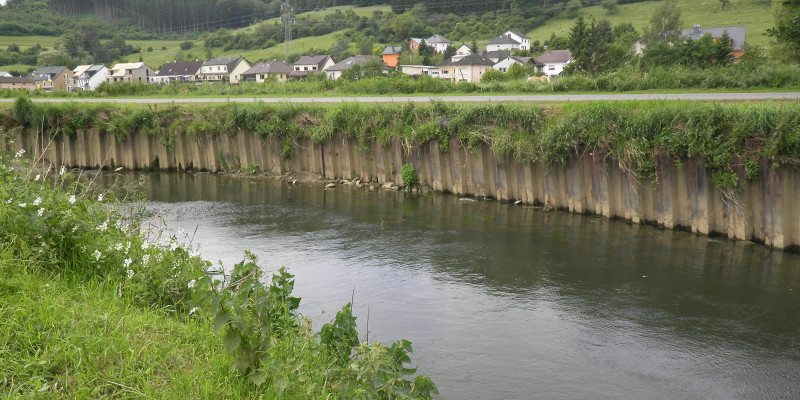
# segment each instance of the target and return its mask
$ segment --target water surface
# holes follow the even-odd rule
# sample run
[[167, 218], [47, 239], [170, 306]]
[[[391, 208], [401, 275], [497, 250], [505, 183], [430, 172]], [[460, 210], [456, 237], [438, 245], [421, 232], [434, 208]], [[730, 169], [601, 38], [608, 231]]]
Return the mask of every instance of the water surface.
[[362, 339], [376, 340], [387, 344], [402, 337], [413, 342], [412, 360], [439, 385], [441, 399], [491, 399], [522, 398], [565, 399], [665, 399], [800, 398], [800, 256], [755, 245], [630, 224], [625, 222], [491, 202], [462, 203], [454, 196], [408, 194], [343, 188], [295, 187], [270, 180], [229, 178], [211, 175], [151, 174], [145, 177], [150, 209], [164, 217], [171, 227], [187, 230], [206, 259], [230, 265], [241, 260], [244, 249], [255, 252], [266, 270], [287, 267], [296, 277], [296, 294], [302, 297], [301, 311], [318, 326], [328, 321], [352, 296]]

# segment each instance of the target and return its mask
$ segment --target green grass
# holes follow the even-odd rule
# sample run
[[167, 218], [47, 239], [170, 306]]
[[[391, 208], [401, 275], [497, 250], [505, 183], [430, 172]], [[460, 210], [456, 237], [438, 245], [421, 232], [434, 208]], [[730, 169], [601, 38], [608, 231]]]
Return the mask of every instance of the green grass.
[[[689, 29], [695, 24], [699, 24], [704, 28], [727, 26], [746, 26], [747, 32], [746, 41], [752, 45], [768, 46], [770, 38], [766, 36], [766, 30], [774, 25], [773, 9], [769, 3], [758, 0], [732, 0], [724, 12], [721, 9], [721, 3], [717, 0], [678, 0], [683, 25], [682, 29]], [[593, 16], [597, 19], [608, 19], [613, 25], [625, 22], [631, 23], [640, 33], [647, 25], [659, 1], [645, 2], [619, 5], [617, 13], [610, 15], [600, 6], [585, 7], [580, 14], [587, 18]], [[570, 29], [574, 23], [574, 19], [564, 18], [556, 18], [527, 33], [532, 40], [538, 40], [542, 42], [550, 37], [553, 32], [559, 35], [568, 35]]]
[[0, 48], [7, 49], [9, 44], [16, 44], [23, 50], [34, 46], [38, 44], [49, 49], [53, 48], [60, 38], [56, 36], [0, 36]]
[[26, 261], [1, 260], [0, 265], [0, 321], [0, 361], [0, 373], [6, 380], [0, 382], [0, 391], [10, 395], [15, 393], [33, 395], [39, 398], [122, 398], [137, 397], [160, 398], [250, 398], [241, 378], [230, 374], [230, 356], [220, 347], [220, 338], [214, 334], [209, 322], [201, 319], [178, 320], [158, 310], [133, 307], [128, 299], [117, 295], [117, 284], [97, 281], [82, 282], [26, 271]]
[[[123, 62], [136, 62], [141, 58], [147, 65], [156, 70], [160, 68], [165, 62], [171, 62], [176, 59], [177, 53], [181, 52], [185, 55], [191, 54], [196, 59], [205, 60], [205, 51], [202, 47], [202, 41], [194, 41], [195, 47], [185, 51], [181, 50], [179, 46], [183, 41], [169, 40], [131, 40], [126, 43], [140, 47], [142, 51], [138, 53], [131, 54], [123, 57]], [[152, 52], [147, 51], [148, 47], [152, 47]], [[161, 49], [166, 46], [166, 50]]]
[[24, 64], [11, 64], [13, 65], [8, 65], [0, 66], [0, 70], [9, 72], [14, 71], [19, 72], [23, 72], [27, 71], [32, 68], [35, 69], [38, 67]]

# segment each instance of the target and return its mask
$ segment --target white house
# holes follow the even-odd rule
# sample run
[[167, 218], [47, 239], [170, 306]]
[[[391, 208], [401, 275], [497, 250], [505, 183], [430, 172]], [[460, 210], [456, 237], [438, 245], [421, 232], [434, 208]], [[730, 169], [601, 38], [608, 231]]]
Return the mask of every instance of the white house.
[[472, 50], [470, 46], [464, 43], [462, 43], [456, 50], [456, 55], [467, 55], [472, 54]]
[[329, 79], [337, 79], [341, 77], [343, 71], [347, 70], [351, 68], [356, 65], [360, 65], [362, 66], [373, 60], [378, 60], [382, 62], [380, 57], [367, 55], [358, 55], [356, 56], [350, 57], [335, 64], [325, 69], [325, 73]]
[[240, 55], [239, 57], [233, 57], [217, 58], [204, 62], [201, 67], [200, 76], [204, 82], [220, 82], [227, 81], [234, 84], [240, 83], [241, 74], [251, 68], [252, 64]]
[[311, 56], [302, 56], [297, 62], [293, 64], [293, 70], [289, 77], [290, 78], [299, 78], [304, 79], [309, 72], [319, 73], [324, 71], [335, 64], [333, 58], [329, 55], [313, 55]]
[[200, 73], [203, 62], [201, 61], [189, 61], [187, 62], [179, 62], [165, 63], [150, 79], [150, 83], [168, 84], [174, 81], [183, 82], [194, 82], [200, 80]]
[[509, 50], [530, 50], [530, 38], [518, 31], [514, 30], [510, 30], [493, 39], [487, 43], [487, 51]]
[[107, 82], [111, 83], [118, 82], [135, 82], [148, 83], [150, 78], [153, 74], [152, 69], [143, 62], [134, 62], [132, 63], [118, 63], [113, 65], [109, 70], [109, 75], [107, 78]]
[[404, 74], [412, 76], [430, 76], [436, 78], [440, 77], [439, 71], [438, 67], [434, 66], [416, 65], [400, 65], [399, 67]]
[[99, 64], [97, 65], [82, 65], [77, 67], [73, 70], [68, 83], [67, 90], [71, 92], [75, 92], [83, 90], [93, 91], [102, 83], [106, 81], [109, 74], [108, 68], [105, 65]]
[[503, 72], [508, 72], [508, 70], [513, 64], [528, 65], [532, 65], [535, 63], [531, 57], [522, 57], [510, 56], [493, 65], [493, 69]]
[[432, 48], [434, 52], [443, 53], [448, 47], [452, 45], [451, 41], [440, 35], [435, 34], [430, 37], [426, 39], [412, 38], [409, 45], [411, 49], [418, 49], [420, 44], [424, 41], [426, 45]]
[[563, 71], [565, 66], [573, 61], [570, 50], [548, 50], [547, 52], [538, 57], [534, 60], [538, 67], [539, 65], [541, 71], [548, 77], [552, 77], [560, 75]]

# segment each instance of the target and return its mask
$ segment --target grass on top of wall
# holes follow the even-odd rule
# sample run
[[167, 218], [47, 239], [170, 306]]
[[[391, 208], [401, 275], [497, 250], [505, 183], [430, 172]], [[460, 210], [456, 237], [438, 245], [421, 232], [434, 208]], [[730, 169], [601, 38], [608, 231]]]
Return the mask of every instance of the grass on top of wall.
[[230, 103], [205, 105], [173, 105], [128, 106], [72, 103], [60, 104], [34, 103], [22, 97], [10, 110], [0, 113], [0, 124], [7, 129], [29, 128], [52, 135], [70, 135], [81, 128], [116, 134], [118, 140], [126, 140], [128, 135], [139, 132], [159, 137], [162, 143], [171, 148], [179, 137], [191, 139], [207, 135], [235, 135], [242, 132], [262, 137], [309, 138], [320, 143], [339, 135], [350, 136], [366, 146], [376, 140], [386, 146], [395, 137], [400, 138], [407, 149], [435, 140], [444, 151], [448, 150], [450, 139], [457, 139], [473, 147], [488, 145], [496, 155], [522, 161], [539, 161], [549, 164], [565, 163], [570, 157], [597, 149], [602, 150], [643, 179], [654, 179], [656, 151], [664, 151], [677, 160], [701, 156], [711, 170], [718, 186], [732, 189], [758, 174], [758, 160], [767, 159], [776, 164], [800, 164], [800, 102], [772, 102], [717, 104], [680, 101], [591, 102], [544, 106], [526, 103], [482, 104], [460, 104], [439, 102], [381, 105], [377, 104], [347, 103], [325, 105], [307, 104]]

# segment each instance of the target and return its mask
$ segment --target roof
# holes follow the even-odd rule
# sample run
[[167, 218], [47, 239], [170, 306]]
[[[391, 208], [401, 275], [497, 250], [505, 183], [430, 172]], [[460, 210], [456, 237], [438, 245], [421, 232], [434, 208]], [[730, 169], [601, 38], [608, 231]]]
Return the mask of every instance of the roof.
[[254, 65], [249, 69], [241, 74], [243, 75], [264, 74], [290, 74], [293, 70], [291, 65], [285, 62], [281, 61], [273, 60], [274, 61], [260, 62]]
[[525, 57], [511, 56], [507, 58], [518, 62], [522, 64], [532, 64], [534, 63], [532, 58], [530, 57]]
[[443, 43], [448, 44], [453, 43], [441, 35], [435, 34], [426, 40], [427, 44]]
[[564, 63], [568, 62], [571, 58], [571, 54], [570, 50], [549, 50], [543, 54], [535, 59], [536, 64], [545, 64]]
[[315, 56], [302, 56], [298, 61], [293, 64], [296, 65], [316, 65], [321, 68], [325, 62], [326, 63], [328, 58], [332, 57], [329, 55], [321, 55]]
[[739, 51], [743, 49], [746, 37], [746, 26], [717, 27], [711, 28], [699, 28], [698, 24], [692, 29], [681, 30], [680, 33], [681, 37], [693, 40], [697, 40], [706, 34], [710, 34], [712, 38], [721, 38], [725, 32], [732, 39], [731, 49], [735, 51]]
[[74, 79], [76, 77], [82, 79], [86, 79], [90, 78], [94, 76], [100, 71], [106, 67], [101, 64], [97, 64], [99, 65], [89, 65], [87, 69], [86, 69], [78, 75], [73, 75]]
[[207, 66], [226, 65], [228, 71], [232, 71], [242, 60], [246, 61], [242, 55], [237, 57], [229, 57], [215, 58], [208, 61], [202, 63], [202, 66]]
[[491, 58], [504, 59], [510, 56], [511, 55], [507, 52], [502, 50], [498, 50], [494, 51], [484, 51], [481, 55], [486, 58]]
[[56, 66], [52, 67], [41, 67], [32, 73], [33, 80], [47, 80], [51, 79], [65, 70], [65, 69], [69, 71], [66, 66]]
[[514, 44], [518, 45], [521, 43], [510, 36], [505, 34], [503, 34], [488, 42], [487, 45], [493, 45], [510, 44], [514, 45]]
[[111, 76], [123, 76], [126, 70], [133, 69], [138, 69], [143, 67], [147, 67], [144, 62], [135, 62], [133, 63], [118, 63], [114, 65], [109, 69], [112, 71]]
[[326, 71], [341, 71], [349, 69], [355, 65], [363, 65], [373, 60], [379, 60], [381, 59], [375, 56], [363, 55], [356, 56], [350, 57], [326, 69]]
[[155, 73], [154, 76], [174, 76], [195, 75], [204, 63], [201, 61], [189, 61], [187, 62], [178, 62], [166, 63], [162, 66], [160, 70]]
[[517, 30], [514, 29], [507, 31], [523, 39], [529, 39], [531, 38], [526, 35]]
[[390, 45], [385, 47], [384, 52], [383, 50], [382, 55], [388, 55], [399, 54], [402, 48], [401, 46], [394, 46]]
[[476, 54], [470, 54], [462, 57], [455, 61], [454, 62], [452, 58], [437, 65], [437, 67], [456, 66], [478, 66], [483, 65], [492, 67], [495, 63], [487, 59], [480, 55]]
[[0, 71], [0, 77], [9, 77], [13, 76], [8, 72], [6, 71]]
[[82, 74], [88, 70], [93, 66], [91, 65], [79, 65], [79, 66], [72, 70], [72, 77], [75, 78], [79, 77]]
[[34, 82], [32, 79], [20, 77], [13, 77], [0, 76], [0, 84], [5, 83], [24, 83], [33, 84]]

